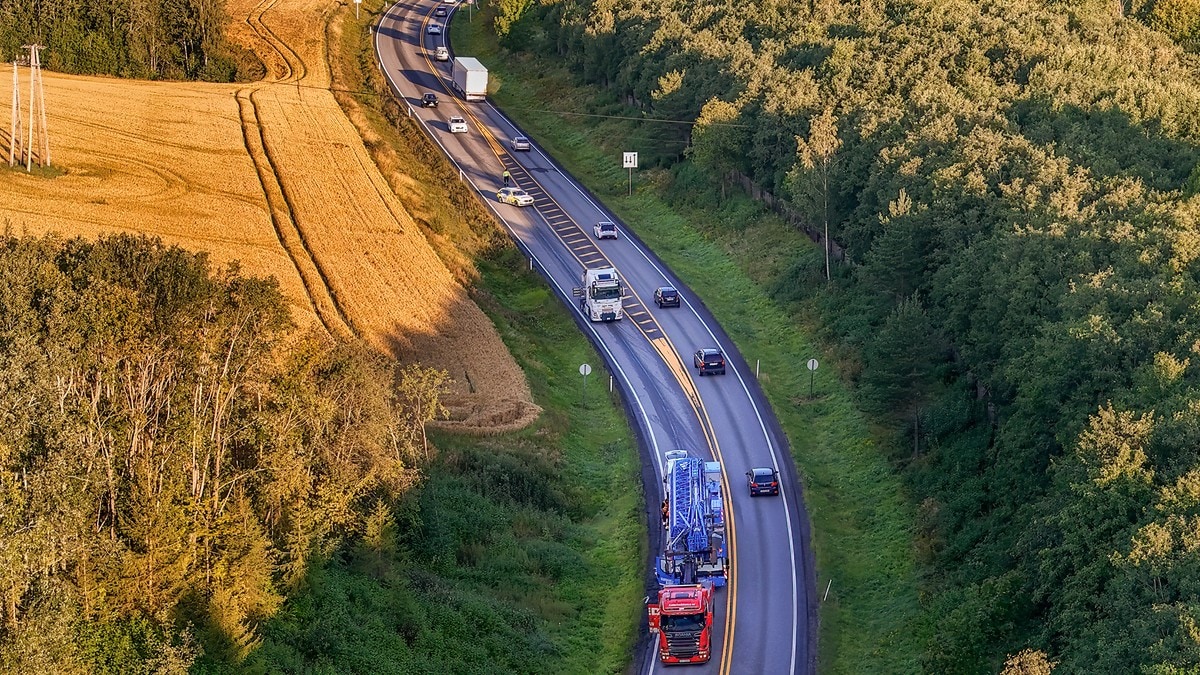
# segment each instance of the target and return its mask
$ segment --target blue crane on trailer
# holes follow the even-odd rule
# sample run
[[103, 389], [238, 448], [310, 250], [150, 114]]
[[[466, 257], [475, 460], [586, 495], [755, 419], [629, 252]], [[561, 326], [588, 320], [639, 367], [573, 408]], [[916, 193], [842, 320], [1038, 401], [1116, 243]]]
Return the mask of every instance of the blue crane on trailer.
[[656, 576], [660, 585], [691, 584], [706, 579], [715, 587], [725, 586], [727, 562], [724, 535], [724, 507], [721, 489], [721, 468], [719, 462], [705, 461], [682, 450], [667, 452], [666, 488], [666, 522], [663, 552], [656, 560]]

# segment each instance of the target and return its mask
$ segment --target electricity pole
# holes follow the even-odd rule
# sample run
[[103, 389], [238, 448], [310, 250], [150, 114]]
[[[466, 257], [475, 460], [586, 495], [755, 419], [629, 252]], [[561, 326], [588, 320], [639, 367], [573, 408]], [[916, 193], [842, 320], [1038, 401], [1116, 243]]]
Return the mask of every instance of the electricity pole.
[[10, 133], [9, 166], [13, 167], [21, 158], [19, 149], [21, 136], [23, 131], [21, 123], [20, 108], [20, 93], [17, 63], [14, 59], [13, 67], [12, 109]]
[[28, 133], [28, 143], [26, 147], [27, 157], [27, 171], [31, 171], [33, 155], [35, 131], [40, 121], [40, 130], [37, 134], [38, 139], [39, 165], [45, 167], [50, 165], [50, 146], [45, 107], [44, 92], [40, 60], [40, 50], [44, 49], [44, 45], [22, 45], [30, 51], [30, 119]]

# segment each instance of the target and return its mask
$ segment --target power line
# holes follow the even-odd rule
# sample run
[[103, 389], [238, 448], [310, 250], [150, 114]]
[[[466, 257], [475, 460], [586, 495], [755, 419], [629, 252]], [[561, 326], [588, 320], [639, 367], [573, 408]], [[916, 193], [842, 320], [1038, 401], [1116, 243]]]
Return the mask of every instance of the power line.
[[[671, 119], [598, 114], [551, 110], [540, 108], [513, 106], [504, 106], [508, 108], [568, 116], [576, 116], [644, 122], [655, 122], [671, 124], [683, 124], [692, 125], [696, 124], [697, 120], [675, 120]], [[719, 126], [743, 128], [749, 128], [753, 125], [721, 122], [707, 122], [705, 126]]]
[[13, 167], [22, 155], [22, 151], [18, 149], [20, 145], [20, 139], [23, 131], [21, 123], [20, 108], [21, 103], [17, 61], [13, 61], [12, 112], [9, 142], [9, 166]]

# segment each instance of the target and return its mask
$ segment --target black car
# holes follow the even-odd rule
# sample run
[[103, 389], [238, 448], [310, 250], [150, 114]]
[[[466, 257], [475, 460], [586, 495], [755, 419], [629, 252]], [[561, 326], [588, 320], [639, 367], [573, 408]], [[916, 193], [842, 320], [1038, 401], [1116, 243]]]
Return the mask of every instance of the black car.
[[705, 348], [697, 351], [694, 355], [694, 365], [697, 369], [700, 376], [707, 374], [725, 375], [725, 361], [722, 351], [716, 348]]
[[445, 7], [438, 6], [435, 10], [434, 15], [437, 17], [444, 17], [447, 15], [447, 11]]
[[680, 295], [674, 287], [668, 286], [663, 286], [656, 289], [654, 293], [654, 301], [660, 307], [680, 307], [681, 303]]
[[778, 473], [774, 468], [768, 467], [756, 467], [747, 472], [749, 492], [751, 496], [763, 495], [763, 494], [774, 495], [778, 495], [780, 491], [778, 477]]
[[439, 103], [437, 96], [433, 92], [428, 92], [422, 95], [421, 106], [424, 108], [437, 108]]

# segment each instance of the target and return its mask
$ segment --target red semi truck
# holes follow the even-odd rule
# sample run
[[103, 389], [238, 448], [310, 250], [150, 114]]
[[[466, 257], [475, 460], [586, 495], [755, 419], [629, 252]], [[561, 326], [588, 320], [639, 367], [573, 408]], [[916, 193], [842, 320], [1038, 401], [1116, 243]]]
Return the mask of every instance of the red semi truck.
[[657, 603], [648, 604], [649, 631], [656, 636], [660, 661], [665, 664], [703, 663], [710, 660], [712, 653], [713, 592], [712, 585], [704, 584], [666, 586], [659, 591]]

